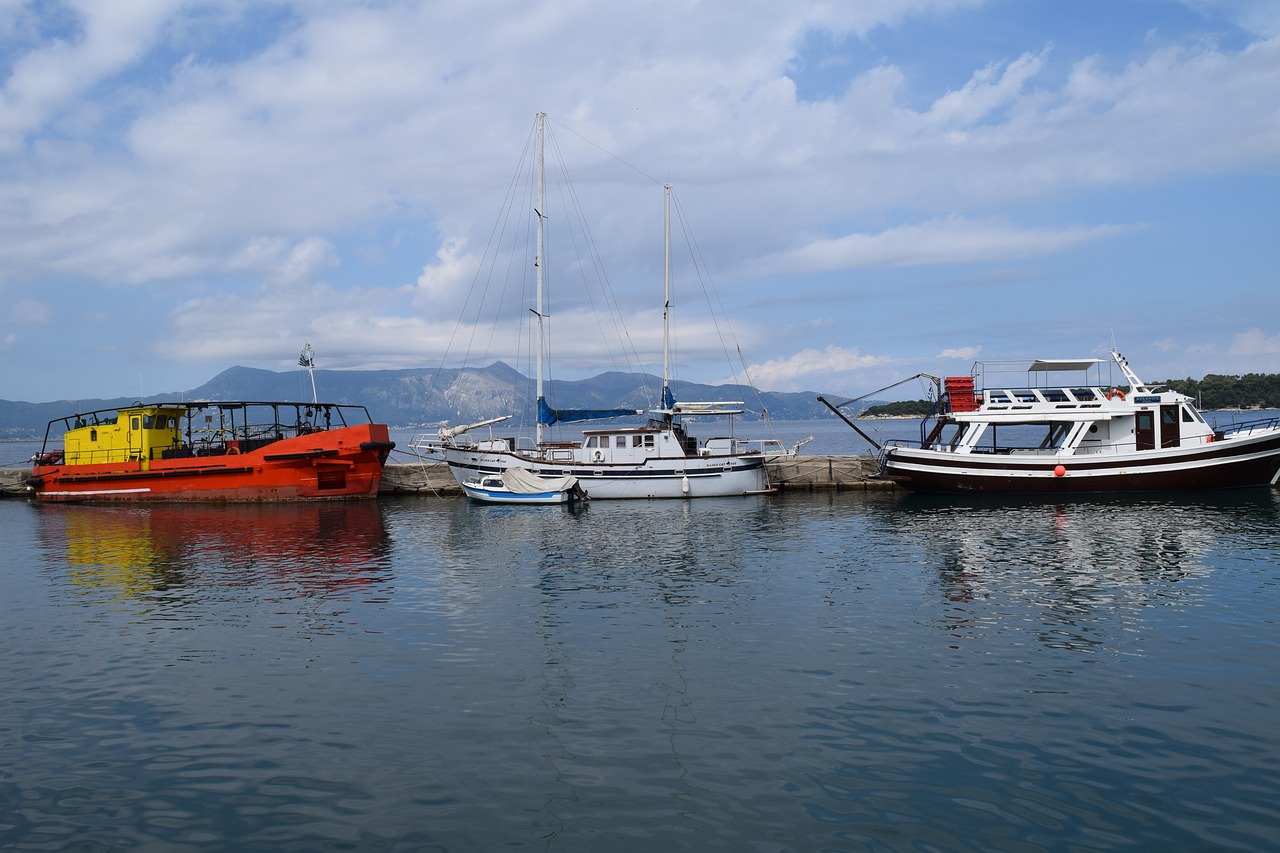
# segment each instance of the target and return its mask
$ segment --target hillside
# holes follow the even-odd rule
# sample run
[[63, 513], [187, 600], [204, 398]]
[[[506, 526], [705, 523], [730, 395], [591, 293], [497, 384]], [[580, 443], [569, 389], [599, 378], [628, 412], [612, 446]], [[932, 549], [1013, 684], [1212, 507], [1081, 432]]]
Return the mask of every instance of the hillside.
[[[500, 361], [482, 369], [349, 371], [315, 370], [317, 393], [321, 401], [366, 405], [375, 421], [401, 426], [440, 422], [462, 423], [509, 413], [526, 422], [532, 421], [534, 381]], [[146, 398], [150, 400], [310, 400], [312, 388], [304, 370], [280, 372], [237, 366], [225, 370], [198, 388]], [[662, 381], [651, 375], [610, 372], [585, 380], [548, 382], [547, 395], [553, 408], [648, 408], [656, 402]], [[672, 391], [679, 400], [744, 400], [747, 411], [744, 420], [760, 418], [762, 402], [774, 419], [801, 420], [824, 417], [829, 413], [816, 399], [816, 392], [782, 393], [756, 392], [747, 386], [715, 386], [676, 381]], [[134, 402], [133, 398], [30, 403], [0, 400], [0, 438], [24, 438], [43, 435], [47, 421], [70, 413], [113, 407]]]

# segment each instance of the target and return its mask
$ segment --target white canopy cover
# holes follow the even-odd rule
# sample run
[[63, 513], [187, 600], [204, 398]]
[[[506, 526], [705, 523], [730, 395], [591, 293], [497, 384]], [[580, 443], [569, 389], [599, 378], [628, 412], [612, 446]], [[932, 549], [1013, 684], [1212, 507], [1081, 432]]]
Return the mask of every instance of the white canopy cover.
[[511, 492], [519, 494], [535, 494], [547, 492], [561, 492], [571, 488], [576, 484], [577, 478], [570, 476], [551, 478], [541, 477], [528, 470], [519, 468], [506, 468], [502, 474], [504, 484]]

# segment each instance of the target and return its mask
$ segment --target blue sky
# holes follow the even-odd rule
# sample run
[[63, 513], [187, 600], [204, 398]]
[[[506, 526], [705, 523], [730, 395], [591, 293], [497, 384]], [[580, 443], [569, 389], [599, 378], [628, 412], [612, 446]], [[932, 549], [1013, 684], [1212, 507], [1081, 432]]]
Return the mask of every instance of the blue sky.
[[[195, 387], [231, 365], [293, 370], [304, 340], [313, 343], [319, 368], [455, 367], [468, 292], [535, 113], [545, 110], [574, 173], [598, 246], [646, 367], [655, 370], [655, 248], [661, 241], [661, 181], [674, 183], [752, 379], [764, 389], [857, 395], [913, 373], [965, 374], [974, 360], [1103, 355], [1114, 340], [1144, 379], [1280, 371], [1280, 14], [1271, 0], [873, 0], [851, 3], [384, 0], [380, 2], [137, 0], [0, 3], [0, 399], [39, 401], [163, 393]], [[734, 379], [712, 327], [694, 319], [680, 340], [676, 376], [702, 382]], [[607, 368], [579, 334], [592, 320], [573, 306], [555, 319], [569, 341], [556, 376], [575, 379]], [[518, 362], [514, 332], [488, 345], [486, 357]]]

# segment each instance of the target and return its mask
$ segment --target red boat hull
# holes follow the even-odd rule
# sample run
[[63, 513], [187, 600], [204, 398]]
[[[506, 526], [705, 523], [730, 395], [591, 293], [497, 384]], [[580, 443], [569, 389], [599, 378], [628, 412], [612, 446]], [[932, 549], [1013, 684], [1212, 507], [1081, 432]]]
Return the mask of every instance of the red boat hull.
[[392, 445], [385, 424], [360, 424], [284, 439], [245, 453], [79, 465], [35, 464], [29, 481], [38, 499], [45, 501], [299, 501], [370, 498], [377, 496], [385, 461]]

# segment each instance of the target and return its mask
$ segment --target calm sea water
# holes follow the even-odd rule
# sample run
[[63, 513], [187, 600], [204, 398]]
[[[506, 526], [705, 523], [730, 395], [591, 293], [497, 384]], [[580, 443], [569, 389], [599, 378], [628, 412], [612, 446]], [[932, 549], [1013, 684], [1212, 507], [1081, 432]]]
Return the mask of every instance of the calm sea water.
[[583, 509], [486, 507], [431, 497], [321, 506], [54, 506], [0, 500], [4, 592], [0, 613], [0, 849], [20, 851], [603, 850], [1243, 850], [1273, 847], [1280, 836], [1280, 624], [1280, 492], [1263, 489], [1171, 499], [961, 502], [855, 492], [679, 502], [598, 502]]

